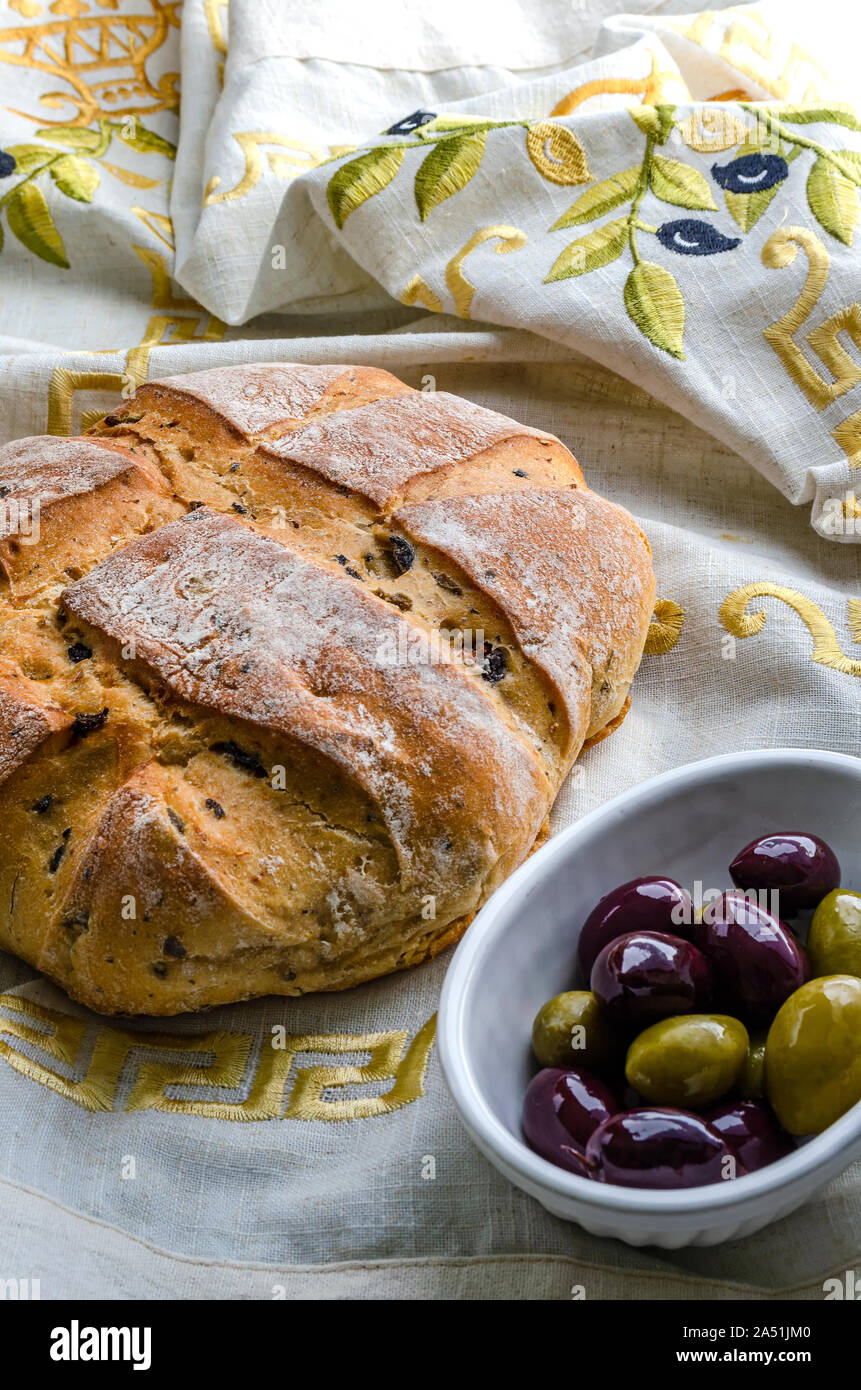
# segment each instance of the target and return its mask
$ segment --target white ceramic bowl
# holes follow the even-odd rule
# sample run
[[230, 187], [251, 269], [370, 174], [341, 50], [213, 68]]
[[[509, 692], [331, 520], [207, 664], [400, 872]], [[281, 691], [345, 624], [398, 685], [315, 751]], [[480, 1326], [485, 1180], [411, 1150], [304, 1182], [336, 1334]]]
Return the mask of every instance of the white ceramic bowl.
[[453, 957], [443, 988], [439, 1019], [439, 1053], [446, 1082], [462, 1119], [476, 1144], [503, 1174], [560, 1218], [576, 1222], [592, 1233], [668, 1248], [714, 1244], [750, 1233], [791, 1212], [861, 1154], [861, 1104], [779, 1163], [734, 1181], [668, 1192], [592, 1183], [551, 1164], [527, 1148], [520, 1131], [521, 1100], [534, 1069], [530, 1046], [531, 1021], [542, 1004], [572, 982], [580, 925], [601, 896], [623, 882], [642, 875], [667, 874], [691, 890], [698, 878], [705, 888], [731, 888], [727, 867], [737, 851], [757, 835], [780, 830], [810, 830], [829, 842], [840, 860], [845, 886], [861, 889], [861, 759], [815, 750], [775, 749], [720, 756], [680, 767], [637, 786], [568, 827], [530, 858], [494, 895], [478, 915]]

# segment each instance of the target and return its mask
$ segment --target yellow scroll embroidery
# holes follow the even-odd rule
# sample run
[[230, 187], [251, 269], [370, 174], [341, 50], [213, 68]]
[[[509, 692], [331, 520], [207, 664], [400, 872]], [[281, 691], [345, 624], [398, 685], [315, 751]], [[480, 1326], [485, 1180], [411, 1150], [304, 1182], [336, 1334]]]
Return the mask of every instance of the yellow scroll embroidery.
[[233, 134], [233, 138], [239, 145], [245, 159], [245, 168], [241, 179], [232, 189], [216, 192], [221, 183], [220, 175], [214, 175], [208, 182], [204, 196], [204, 206], [228, 202], [243, 198], [258, 182], [263, 171], [263, 145], [277, 145], [281, 150], [269, 151], [267, 156], [270, 169], [278, 178], [289, 179], [304, 171], [315, 167], [329, 157], [330, 150], [291, 139], [273, 132], [241, 132]]
[[656, 54], [650, 53], [651, 64], [649, 74], [642, 78], [610, 78], [598, 79], [582, 84], [568, 93], [559, 101], [550, 113], [552, 117], [568, 116], [578, 107], [595, 96], [606, 94], [622, 94], [641, 95], [643, 105], [656, 105], [665, 99], [664, 90], [668, 82], [676, 88], [683, 88], [684, 84], [677, 72], [659, 72]]
[[[152, 1110], [233, 1121], [249, 1121], [285, 1118], [334, 1121], [360, 1119], [389, 1113], [420, 1098], [435, 1033], [435, 1016], [428, 1020], [407, 1047], [407, 1033], [400, 1030], [373, 1034], [287, 1035], [280, 1049], [266, 1033], [256, 1055], [254, 1035], [224, 1031], [182, 1035], [128, 1031], [84, 1021], [13, 994], [0, 994], [0, 1057], [18, 1072], [89, 1111]], [[369, 1053], [365, 1064], [294, 1066], [301, 1054], [342, 1056]], [[393, 1083], [382, 1095], [325, 1098], [330, 1089], [356, 1088], [387, 1081]], [[176, 1095], [178, 1091], [199, 1089], [246, 1090], [246, 1099], [228, 1100]], [[119, 1093], [122, 1079], [131, 1075], [131, 1087], [124, 1103]]]
[[807, 259], [808, 269], [803, 287], [791, 309], [779, 319], [764, 329], [764, 336], [779, 357], [789, 375], [818, 411], [844, 394], [861, 380], [861, 365], [852, 359], [837, 337], [842, 332], [861, 350], [861, 306], [857, 303], [846, 306], [808, 333], [808, 343], [836, 380], [829, 382], [815, 369], [794, 340], [794, 336], [809, 317], [825, 288], [830, 262], [829, 254], [819, 237], [809, 229], [789, 226], [774, 233], [764, 245], [761, 255], [763, 264], [770, 268], [783, 268], [793, 264], [801, 247]]
[[[721, 624], [736, 637], [745, 638], [760, 633], [766, 622], [766, 610], [747, 613], [747, 605], [756, 597], [769, 596], [778, 599], [793, 609], [807, 626], [815, 642], [811, 659], [817, 663], [842, 673], [861, 677], [861, 660], [846, 657], [841, 650], [836, 632], [821, 608], [811, 600], [795, 590], [765, 580], [743, 586], [730, 593], [722, 603], [719, 612]], [[850, 622], [856, 622], [859, 613], [858, 601], [853, 599], [850, 603]]]
[[223, 58], [227, 56], [227, 45], [223, 21], [222, 11], [226, 11], [228, 6], [228, 0], [204, 0], [204, 13], [208, 31], [213, 46], [218, 54]]
[[494, 225], [479, 229], [449, 262], [445, 274], [446, 284], [453, 298], [456, 314], [465, 319], [471, 318], [471, 305], [477, 287], [465, 276], [462, 268], [464, 261], [477, 247], [489, 240], [496, 240], [500, 243], [494, 248], [497, 254], [505, 254], [523, 247], [527, 241], [526, 235], [515, 227], [507, 225]]
[[419, 304], [434, 312], [442, 312], [443, 306], [441, 299], [420, 275], [415, 274], [404, 288], [400, 296], [400, 302], [408, 306]]
[[675, 647], [680, 637], [685, 617], [684, 610], [672, 600], [658, 600], [655, 604], [653, 617], [649, 626], [644, 651], [645, 655], [664, 655]]

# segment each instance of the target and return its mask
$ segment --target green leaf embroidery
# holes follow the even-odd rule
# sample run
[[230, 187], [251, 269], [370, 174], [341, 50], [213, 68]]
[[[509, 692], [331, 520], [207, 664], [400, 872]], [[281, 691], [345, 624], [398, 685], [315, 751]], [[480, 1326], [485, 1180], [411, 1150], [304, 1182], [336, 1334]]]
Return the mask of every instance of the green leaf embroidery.
[[664, 144], [672, 130], [675, 106], [664, 104], [657, 106], [643, 106], [627, 108], [629, 114], [643, 134], [651, 138], [658, 144]]
[[483, 156], [486, 140], [486, 131], [476, 133], [456, 135], [442, 140], [432, 148], [417, 170], [415, 178], [415, 197], [421, 220], [425, 220], [432, 209], [463, 188], [478, 170]]
[[770, 109], [769, 114], [783, 123], [792, 124], [806, 124], [820, 122], [834, 123], [853, 130], [861, 130], [861, 121], [851, 108], [837, 105], [830, 107], [779, 107]]
[[694, 210], [716, 210], [717, 206], [705, 177], [697, 170], [678, 161], [655, 155], [653, 159], [650, 182], [653, 193], [664, 202]]
[[403, 161], [405, 150], [401, 146], [376, 147], [341, 166], [330, 179], [327, 189], [328, 204], [337, 228], [341, 229], [351, 213], [369, 198], [383, 190], [394, 177]]
[[62, 158], [52, 165], [50, 172], [59, 190], [67, 196], [82, 202], [92, 202], [93, 195], [100, 182], [99, 170], [86, 160], [76, 156], [70, 155]]
[[450, 132], [455, 132], [467, 134], [489, 129], [495, 126], [495, 122], [486, 118], [473, 118], [467, 115], [460, 116], [456, 115], [449, 116], [439, 115], [429, 122], [412, 132], [420, 138], [425, 138], [429, 133]]
[[15, 158], [17, 171], [23, 173], [30, 173], [36, 168], [45, 164], [55, 156], [56, 152], [41, 146], [21, 144], [6, 147], [6, 152]]
[[69, 268], [64, 246], [51, 217], [44, 195], [34, 182], [21, 184], [9, 198], [6, 207], [9, 227], [26, 248], [45, 261], [63, 268]]
[[850, 247], [859, 214], [858, 187], [841, 173], [825, 158], [819, 156], [812, 166], [807, 182], [807, 197], [809, 205], [821, 226], [834, 237]]
[[559, 230], [591, 221], [612, 211], [632, 197], [640, 175], [640, 167], [636, 166], [613, 176], [594, 185], [578, 197], [572, 205], [552, 226], [549, 230]]
[[630, 272], [624, 287], [624, 301], [627, 312], [640, 331], [656, 346], [668, 352], [675, 357], [684, 360], [682, 346], [685, 317], [685, 304], [672, 273], [656, 263], [641, 261]]
[[769, 188], [750, 193], [736, 193], [726, 189], [724, 196], [728, 211], [743, 232], [749, 231], [764, 213], [778, 191], [780, 184], [776, 184]]
[[620, 256], [627, 243], [628, 231], [626, 218], [608, 223], [571, 243], [561, 252], [544, 281], [549, 283], [577, 276], [609, 264]]
[[832, 151], [832, 162], [835, 162], [840, 172], [846, 176], [853, 183], [861, 183], [861, 152], [844, 150]]
[[176, 155], [176, 145], [143, 126], [139, 120], [135, 120], [131, 132], [123, 123], [118, 123], [114, 127], [119, 138], [131, 148], [140, 153], [158, 152], [173, 160]]
[[92, 152], [101, 146], [103, 137], [100, 132], [73, 126], [58, 126], [39, 129], [36, 133], [38, 137], [54, 142], [69, 146], [81, 152]]

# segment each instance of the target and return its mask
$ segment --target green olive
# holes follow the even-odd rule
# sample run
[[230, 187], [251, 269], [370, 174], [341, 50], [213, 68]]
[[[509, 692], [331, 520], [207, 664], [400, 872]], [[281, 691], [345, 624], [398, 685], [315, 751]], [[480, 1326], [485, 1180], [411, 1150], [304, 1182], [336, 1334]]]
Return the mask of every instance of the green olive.
[[650, 1103], [690, 1109], [706, 1106], [717, 1100], [735, 1085], [744, 1066], [749, 1046], [749, 1037], [745, 1026], [732, 1017], [714, 1014], [690, 1014], [663, 1020], [649, 1027], [636, 1038], [629, 1048], [626, 1063], [626, 1078], [641, 1096]]
[[741, 1096], [745, 1100], [762, 1098], [765, 1094], [765, 1078], [764, 1074], [765, 1060], [766, 1032], [758, 1032], [751, 1036], [748, 1050], [738, 1083]]
[[767, 1096], [781, 1124], [793, 1135], [819, 1134], [861, 1099], [861, 979], [847, 974], [837, 974], [813, 979], [793, 993], [779, 1009], [767, 1036], [765, 1071]]
[[810, 926], [807, 947], [814, 975], [846, 974], [861, 977], [861, 893], [838, 888], [826, 895], [817, 907]]
[[578, 1065], [590, 1070], [600, 1070], [619, 1052], [599, 1001], [591, 991], [572, 991], [557, 995], [544, 1004], [535, 1018], [532, 1033], [533, 1052], [542, 1067], [571, 1067]]

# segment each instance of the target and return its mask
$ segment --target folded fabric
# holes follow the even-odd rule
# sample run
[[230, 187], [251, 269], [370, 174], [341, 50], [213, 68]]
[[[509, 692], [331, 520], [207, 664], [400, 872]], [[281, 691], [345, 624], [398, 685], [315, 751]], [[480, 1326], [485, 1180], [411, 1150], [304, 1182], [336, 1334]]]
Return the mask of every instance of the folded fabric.
[[[812, 524], [824, 537], [853, 542], [861, 535], [852, 471], [861, 465], [861, 307], [856, 303], [861, 257], [856, 231], [861, 183], [861, 121], [837, 101], [824, 62], [841, 47], [837, 27], [823, 52], [812, 57], [795, 38], [812, 27], [802, 7], [765, 5], [663, 21], [625, 17], [609, 22], [603, 42], [629, 45], [574, 69], [535, 76], [461, 67], [426, 73], [338, 65], [339, 82], [322, 118], [308, 63], [299, 61], [276, 10], [235, 0], [225, 82], [206, 140], [204, 206], [186, 253], [180, 248], [178, 276], [210, 308], [231, 323], [276, 304], [377, 303], [377, 285], [402, 303], [534, 331], [575, 348], [637, 383], [737, 451], [795, 503], [813, 502]], [[373, 126], [372, 110], [385, 133], [355, 140], [355, 125]], [[502, 81], [479, 97], [457, 100], [471, 84]], [[235, 272], [226, 281], [218, 268], [225, 251]], [[245, 254], [231, 253], [241, 235]]]

